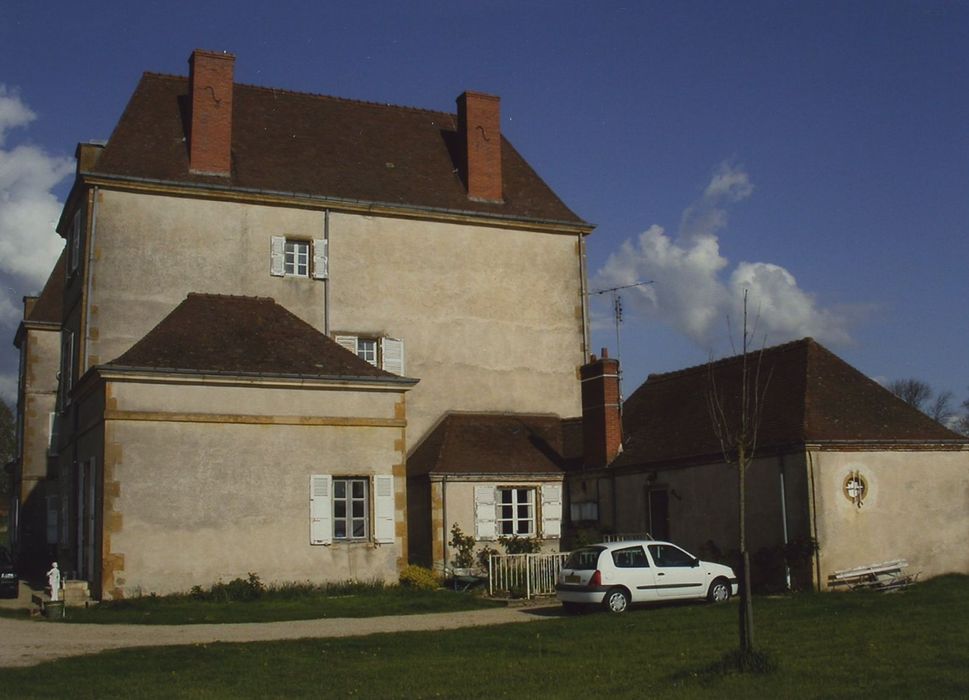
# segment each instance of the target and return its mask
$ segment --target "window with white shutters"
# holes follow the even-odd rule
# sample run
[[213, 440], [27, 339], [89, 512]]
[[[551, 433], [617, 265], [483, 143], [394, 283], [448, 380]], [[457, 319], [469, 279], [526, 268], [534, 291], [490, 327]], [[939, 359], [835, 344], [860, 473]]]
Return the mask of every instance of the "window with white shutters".
[[404, 356], [405, 357], [403, 340], [393, 338], [358, 335], [350, 335], [338, 334], [333, 336], [335, 341], [372, 365], [399, 376], [404, 376], [405, 370]]
[[335, 477], [331, 475], [312, 475], [310, 479], [310, 543], [316, 545], [331, 544], [335, 541], [365, 541], [370, 539], [378, 543], [394, 543], [396, 536], [396, 517], [394, 479], [393, 475], [378, 475], [371, 478], [363, 477]]
[[311, 277], [315, 279], [328, 279], [328, 243], [324, 238], [312, 241], [304, 239], [290, 238], [283, 236], [272, 236], [271, 240], [270, 263], [270, 275], [277, 276]]

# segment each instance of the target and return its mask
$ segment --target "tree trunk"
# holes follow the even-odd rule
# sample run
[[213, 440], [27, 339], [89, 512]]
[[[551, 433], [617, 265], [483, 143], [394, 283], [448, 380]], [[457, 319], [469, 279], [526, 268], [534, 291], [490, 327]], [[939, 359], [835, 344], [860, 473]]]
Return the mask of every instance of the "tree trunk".
[[747, 456], [742, 446], [738, 454], [739, 506], [739, 542], [741, 558], [740, 596], [739, 617], [739, 630], [740, 648], [742, 652], [750, 652], [754, 647], [754, 640], [752, 601], [750, 591], [750, 566], [746, 540], [746, 497], [745, 499]]

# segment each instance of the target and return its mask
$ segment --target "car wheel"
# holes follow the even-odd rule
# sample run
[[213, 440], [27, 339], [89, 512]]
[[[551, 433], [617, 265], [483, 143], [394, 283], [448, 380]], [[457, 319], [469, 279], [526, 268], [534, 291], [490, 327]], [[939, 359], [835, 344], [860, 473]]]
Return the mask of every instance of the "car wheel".
[[731, 593], [730, 587], [726, 579], [719, 578], [714, 580], [708, 591], [707, 598], [710, 603], [720, 603], [725, 602], [730, 599]]
[[577, 614], [582, 612], [584, 608], [583, 604], [575, 602], [564, 602], [562, 603], [564, 611], [571, 614]]
[[630, 602], [629, 594], [624, 589], [618, 588], [614, 588], [607, 593], [604, 601], [604, 605], [609, 612], [616, 613], [621, 613], [626, 610]]

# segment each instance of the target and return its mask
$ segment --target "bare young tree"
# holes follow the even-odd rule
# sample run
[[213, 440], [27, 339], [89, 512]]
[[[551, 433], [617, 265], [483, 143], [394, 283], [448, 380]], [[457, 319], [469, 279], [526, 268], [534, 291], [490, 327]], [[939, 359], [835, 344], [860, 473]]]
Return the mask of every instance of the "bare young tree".
[[894, 394], [910, 405], [926, 414], [934, 420], [945, 425], [954, 417], [955, 411], [952, 406], [953, 395], [951, 391], [942, 391], [936, 395], [929, 383], [913, 378], [890, 381], [886, 387]]
[[952, 391], [943, 391], [936, 395], [930, 406], [926, 412], [932, 419], [946, 426], [955, 413], [951, 403], [953, 396]]
[[748, 325], [747, 294], [745, 289], [743, 301], [742, 351], [739, 386], [717, 379], [714, 362], [710, 363], [709, 383], [707, 401], [714, 432], [719, 441], [725, 462], [736, 469], [738, 480], [738, 507], [739, 547], [742, 565], [740, 593], [739, 631], [741, 653], [748, 654], [754, 649], [754, 630], [752, 600], [750, 592], [750, 564], [746, 533], [746, 473], [756, 454], [758, 443], [758, 434], [764, 410], [766, 393], [770, 382], [772, 371], [763, 372], [762, 362], [765, 342], [761, 344], [760, 350], [753, 353], [749, 350], [754, 333]]
[[924, 410], [925, 403], [931, 398], [933, 392], [930, 386], [926, 382], [913, 378], [901, 379], [890, 381], [886, 387], [894, 394], [910, 405], [920, 410]]

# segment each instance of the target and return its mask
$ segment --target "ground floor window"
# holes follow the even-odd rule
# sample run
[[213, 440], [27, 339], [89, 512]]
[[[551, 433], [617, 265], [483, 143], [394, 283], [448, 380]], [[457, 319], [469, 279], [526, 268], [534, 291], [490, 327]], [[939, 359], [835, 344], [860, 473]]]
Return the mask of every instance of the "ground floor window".
[[497, 517], [497, 531], [500, 536], [532, 536], [536, 534], [535, 521], [535, 488], [498, 488]]
[[310, 476], [309, 514], [310, 518], [310, 545], [328, 545], [338, 542], [358, 542], [393, 543], [397, 537], [394, 477], [386, 474], [382, 475], [349, 477], [319, 474]]
[[368, 480], [359, 478], [333, 478], [333, 533], [334, 539], [364, 539], [368, 537], [369, 516], [368, 511]]

